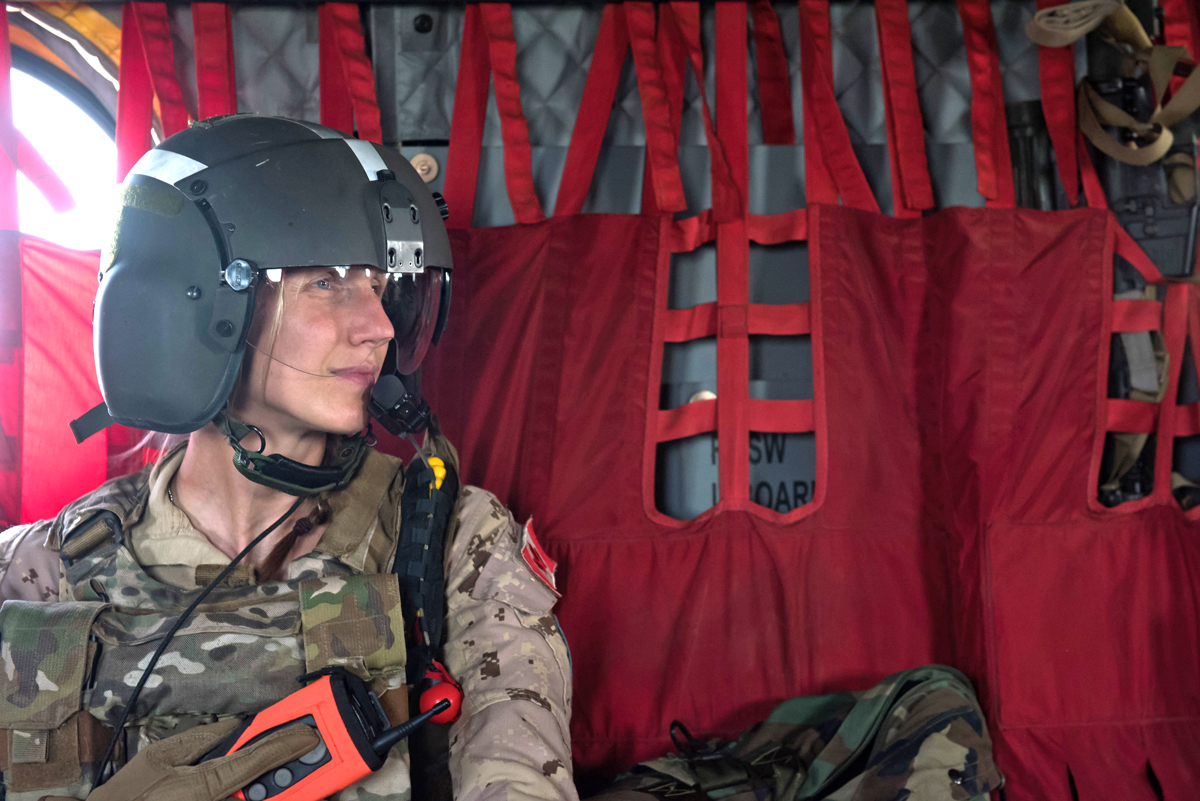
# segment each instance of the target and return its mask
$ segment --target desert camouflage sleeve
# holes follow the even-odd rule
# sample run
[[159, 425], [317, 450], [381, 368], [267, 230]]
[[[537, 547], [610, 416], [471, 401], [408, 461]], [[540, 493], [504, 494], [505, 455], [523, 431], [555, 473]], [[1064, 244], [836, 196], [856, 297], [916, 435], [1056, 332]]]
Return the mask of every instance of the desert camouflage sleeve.
[[61, 563], [57, 554], [50, 551], [44, 546], [48, 525], [44, 522], [12, 527], [0, 533], [0, 602], [7, 600], [18, 600], [40, 602], [59, 600]]
[[450, 741], [450, 769], [456, 801], [578, 801], [572, 775], [569, 737], [571, 670], [566, 642], [551, 611], [558, 596], [529, 569], [521, 554], [522, 529], [493, 495], [477, 488], [465, 487], [446, 556], [447, 620], [445, 659], [447, 669], [462, 684], [465, 696], [462, 716], [452, 729]]

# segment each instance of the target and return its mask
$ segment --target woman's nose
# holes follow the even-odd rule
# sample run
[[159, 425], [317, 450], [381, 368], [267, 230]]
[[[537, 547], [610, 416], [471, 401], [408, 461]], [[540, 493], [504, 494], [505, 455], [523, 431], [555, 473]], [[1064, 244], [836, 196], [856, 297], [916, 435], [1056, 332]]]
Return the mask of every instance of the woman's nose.
[[391, 321], [385, 312], [379, 299], [372, 291], [364, 294], [353, 317], [351, 333], [352, 344], [384, 341], [390, 339], [394, 336], [394, 329]]

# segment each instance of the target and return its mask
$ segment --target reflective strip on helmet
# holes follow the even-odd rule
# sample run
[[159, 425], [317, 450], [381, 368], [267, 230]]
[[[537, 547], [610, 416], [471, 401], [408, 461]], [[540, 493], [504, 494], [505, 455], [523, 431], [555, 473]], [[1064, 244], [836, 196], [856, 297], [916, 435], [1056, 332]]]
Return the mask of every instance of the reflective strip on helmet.
[[379, 171], [388, 170], [387, 166], [373, 145], [367, 141], [356, 139], [346, 139], [345, 141], [359, 161], [370, 181], [377, 180]]
[[139, 159], [131, 169], [129, 175], [145, 175], [172, 185], [200, 171], [207, 169], [207, 165], [186, 156], [161, 148], [157, 148], [149, 151]]

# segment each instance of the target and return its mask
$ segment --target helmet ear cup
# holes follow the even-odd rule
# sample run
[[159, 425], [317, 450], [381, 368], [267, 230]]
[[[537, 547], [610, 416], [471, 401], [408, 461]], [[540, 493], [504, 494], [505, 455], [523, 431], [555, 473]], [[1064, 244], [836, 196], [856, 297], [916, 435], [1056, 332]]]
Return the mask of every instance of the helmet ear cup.
[[[211, 229], [203, 213], [175, 187], [145, 176], [135, 176], [122, 192], [123, 204], [108, 266], [103, 273], [94, 311], [94, 347], [100, 388], [113, 420], [124, 425], [169, 433], [186, 433], [204, 426], [223, 406], [242, 363], [242, 349], [228, 341], [242, 336], [254, 304], [251, 292], [234, 293], [220, 284], [220, 255]], [[214, 316], [217, 312], [229, 325], [224, 327]]]

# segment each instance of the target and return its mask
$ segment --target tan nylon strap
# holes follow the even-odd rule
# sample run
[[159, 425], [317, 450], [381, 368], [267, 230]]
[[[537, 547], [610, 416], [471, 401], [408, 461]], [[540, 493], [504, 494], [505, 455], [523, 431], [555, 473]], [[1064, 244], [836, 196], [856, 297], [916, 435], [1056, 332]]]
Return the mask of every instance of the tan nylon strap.
[[1126, 114], [1100, 97], [1087, 81], [1083, 81], [1077, 94], [1077, 113], [1080, 129], [1096, 148], [1107, 155], [1124, 163], [1136, 166], [1146, 166], [1162, 158], [1173, 144], [1173, 135], [1169, 128], [1162, 128], [1158, 138], [1146, 147], [1138, 148], [1119, 142], [1102, 128], [1093, 105], [1097, 100], [1110, 116], [1117, 116], [1108, 109], [1114, 110], [1122, 114]]
[[61, 553], [68, 558], [74, 560], [86, 555], [112, 537], [114, 533], [111, 521], [102, 515], [85, 530], [69, 539], [62, 547]]
[[1028, 38], [1040, 45], [1048, 47], [1062, 47], [1070, 44], [1101, 25], [1109, 15], [1117, 11], [1123, 5], [1117, 0], [1081, 0], [1041, 10], [1026, 24], [1025, 31]]

